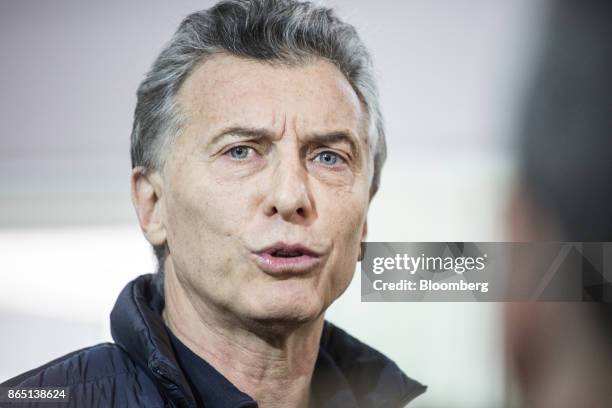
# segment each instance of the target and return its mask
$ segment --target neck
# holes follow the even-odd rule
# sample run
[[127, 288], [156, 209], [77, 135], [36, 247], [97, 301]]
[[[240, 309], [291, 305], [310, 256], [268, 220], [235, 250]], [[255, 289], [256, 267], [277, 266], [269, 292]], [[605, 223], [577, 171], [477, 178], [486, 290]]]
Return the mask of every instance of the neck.
[[261, 408], [289, 406], [307, 408], [310, 403], [310, 384], [319, 349], [319, 344], [324, 322], [323, 315], [311, 322], [284, 329], [276, 325], [273, 331], [265, 330], [264, 326], [234, 319], [226, 312], [220, 311], [193, 295], [181, 284], [172, 270], [168, 268], [165, 274], [165, 308], [163, 314], [164, 321], [177, 338], [195, 353], [210, 364], [240, 390], [253, 398]]

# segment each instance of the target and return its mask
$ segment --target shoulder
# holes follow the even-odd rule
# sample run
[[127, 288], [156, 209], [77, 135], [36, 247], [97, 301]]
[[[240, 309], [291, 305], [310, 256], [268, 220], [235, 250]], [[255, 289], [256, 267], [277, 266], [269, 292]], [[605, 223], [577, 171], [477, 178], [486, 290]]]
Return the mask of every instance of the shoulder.
[[77, 350], [49, 362], [39, 367], [26, 372], [11, 379], [1, 385], [5, 386], [67, 386], [79, 383], [93, 381], [136, 371], [136, 367], [125, 352], [115, 344], [109, 343], [104, 343]]
[[[103, 343], [72, 352], [8, 380], [1, 384], [4, 387], [66, 387], [70, 396], [70, 406], [88, 406], [84, 401], [94, 401], [101, 397], [114, 399], [106, 401], [112, 406], [131, 406], [127, 403], [131, 400], [142, 400], [143, 396], [156, 397], [158, 393], [154, 382], [134, 363], [126, 352], [114, 343]], [[163, 406], [154, 398], [150, 402], [150, 406]]]
[[326, 321], [321, 341], [321, 347], [325, 349], [343, 373], [354, 390], [360, 390], [369, 389], [377, 396], [393, 395], [400, 396], [400, 400], [405, 403], [410, 401], [425, 392], [427, 387], [406, 375], [396, 363], [382, 353], [357, 339], [342, 329]]

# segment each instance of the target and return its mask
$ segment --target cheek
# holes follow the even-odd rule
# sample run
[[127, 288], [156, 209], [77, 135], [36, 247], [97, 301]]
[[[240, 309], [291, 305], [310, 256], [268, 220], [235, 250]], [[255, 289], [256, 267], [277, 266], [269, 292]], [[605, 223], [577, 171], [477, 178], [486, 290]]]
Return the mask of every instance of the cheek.
[[354, 189], [345, 191], [336, 191], [326, 203], [327, 209], [324, 211], [327, 215], [320, 214], [328, 219], [328, 228], [333, 234], [336, 241], [336, 245], [351, 246], [360, 241], [362, 228], [365, 221], [368, 207], [368, 191], [365, 187], [358, 190]]
[[328, 272], [332, 298], [338, 296], [348, 285], [354, 273], [357, 261], [362, 229], [365, 221], [368, 206], [367, 189], [358, 194], [354, 191], [334, 195], [334, 199], [329, 201], [327, 209], [325, 218], [327, 222], [321, 223], [327, 235], [333, 242], [334, 249]]
[[170, 224], [192, 235], [197, 234], [204, 238], [208, 235], [221, 236], [233, 235], [240, 224], [240, 217], [244, 209], [244, 201], [240, 198], [244, 191], [221, 183], [213, 178], [202, 176], [183, 178], [180, 185], [172, 191], [172, 196], [169, 200], [168, 206], [170, 210], [168, 216]]
[[233, 256], [227, 252], [234, 246], [228, 243], [237, 237], [242, 224], [241, 216], [244, 212], [244, 205], [241, 209], [240, 190], [236, 190], [220, 184], [196, 172], [183, 171], [177, 175], [166, 199], [168, 241], [174, 260], [184, 268], [198, 265], [209, 270], [215, 269]]

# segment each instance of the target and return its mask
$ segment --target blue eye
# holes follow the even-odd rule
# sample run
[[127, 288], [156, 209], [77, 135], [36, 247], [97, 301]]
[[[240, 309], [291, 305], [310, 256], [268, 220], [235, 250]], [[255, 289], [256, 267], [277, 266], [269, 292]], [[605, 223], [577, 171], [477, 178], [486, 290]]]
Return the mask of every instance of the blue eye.
[[229, 155], [234, 159], [244, 159], [248, 157], [249, 153], [250, 147], [240, 145], [242, 146], [235, 146], [228, 150]]
[[336, 164], [338, 160], [338, 154], [335, 153], [330, 151], [326, 151], [319, 153], [317, 156], [319, 162], [323, 164], [328, 166], [332, 166]]

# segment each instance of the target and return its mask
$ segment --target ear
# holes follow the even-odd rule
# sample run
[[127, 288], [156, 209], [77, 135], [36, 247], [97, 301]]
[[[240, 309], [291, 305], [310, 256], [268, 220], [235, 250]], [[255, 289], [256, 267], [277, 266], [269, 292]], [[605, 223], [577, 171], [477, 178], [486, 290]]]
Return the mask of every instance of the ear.
[[365, 221], [362, 232], [361, 239], [362, 242], [365, 241], [366, 237], [367, 237], [368, 227], [367, 216]]
[[163, 181], [160, 173], [156, 170], [148, 170], [141, 166], [133, 168], [131, 176], [131, 196], [141, 228], [147, 240], [154, 246], [161, 245], [166, 242], [167, 235], [164, 222], [163, 191]]
[[358, 262], [362, 262], [364, 255], [364, 246], [363, 242], [365, 241], [367, 234], [367, 216], [363, 226], [360, 242], [361, 240], [358, 252]]

